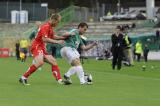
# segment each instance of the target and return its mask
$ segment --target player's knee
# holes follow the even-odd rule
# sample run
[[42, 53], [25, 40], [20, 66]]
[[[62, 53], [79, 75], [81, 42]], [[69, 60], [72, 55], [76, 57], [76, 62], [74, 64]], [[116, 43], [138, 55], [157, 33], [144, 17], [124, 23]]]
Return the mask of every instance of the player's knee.
[[53, 65], [57, 65], [56, 59], [51, 59], [51, 64]]
[[78, 59], [76, 59], [72, 61], [71, 65], [73, 66], [77, 66], [81, 65], [80, 60]]
[[57, 62], [56, 61], [52, 61], [51, 64], [53, 65], [57, 65]]
[[39, 61], [38, 64], [40, 66], [42, 66], [44, 63], [44, 61]]

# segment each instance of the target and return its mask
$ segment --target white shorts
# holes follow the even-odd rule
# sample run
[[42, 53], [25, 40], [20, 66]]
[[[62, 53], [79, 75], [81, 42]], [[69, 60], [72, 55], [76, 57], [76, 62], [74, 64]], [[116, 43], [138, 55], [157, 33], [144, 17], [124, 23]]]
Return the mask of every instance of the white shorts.
[[75, 48], [67, 47], [63, 47], [60, 51], [62, 57], [68, 59], [66, 60], [70, 63], [72, 63], [72, 61], [80, 57], [80, 55], [76, 49]]

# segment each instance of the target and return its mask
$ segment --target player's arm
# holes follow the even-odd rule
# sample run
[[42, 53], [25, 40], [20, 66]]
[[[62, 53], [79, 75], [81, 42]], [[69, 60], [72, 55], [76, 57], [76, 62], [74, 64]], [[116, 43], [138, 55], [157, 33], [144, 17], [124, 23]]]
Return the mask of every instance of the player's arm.
[[54, 35], [54, 39], [60, 40], [64, 40], [70, 37], [71, 36], [75, 35], [75, 33], [73, 32], [65, 32], [62, 36]]
[[43, 42], [47, 43], [60, 44], [64, 44], [64, 40], [59, 40], [53, 39], [48, 36], [50, 29], [51, 28], [47, 25], [39, 29], [40, 30], [42, 34], [42, 38]]
[[59, 40], [64, 39], [64, 37], [62, 36], [54, 35], [54, 39]]
[[82, 45], [81, 48], [81, 49], [86, 51], [92, 48], [98, 44], [97, 42], [97, 41], [90, 44], [86, 45]]
[[67, 34], [69, 35], [65, 34], [67, 35], [57, 36], [59, 35], [54, 35], [54, 39], [59, 40], [65, 40], [66, 39], [71, 35]]
[[60, 44], [64, 44], [64, 40], [55, 40], [50, 38], [44, 37], [42, 37], [42, 40], [47, 43]]
[[72, 30], [66, 32], [61, 36], [55, 36], [55, 39], [60, 39], [64, 40], [70, 37], [70, 36], [74, 36], [76, 32], [75, 33], [76, 29], [72, 29]]

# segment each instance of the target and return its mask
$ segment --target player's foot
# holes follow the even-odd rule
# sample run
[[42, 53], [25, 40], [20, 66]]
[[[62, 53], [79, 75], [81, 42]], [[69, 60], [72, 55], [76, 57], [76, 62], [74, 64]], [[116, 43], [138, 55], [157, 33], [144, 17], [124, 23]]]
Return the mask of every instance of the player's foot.
[[59, 78], [58, 83], [62, 85], [67, 85], [71, 84], [69, 81], [60, 79]]
[[70, 77], [68, 77], [65, 75], [64, 74], [64, 79], [67, 81], [65, 81], [67, 85], [72, 84], [72, 79], [71, 81]]
[[61, 79], [59, 79], [58, 82], [59, 84], [64, 85], [64, 81]]
[[62, 81], [64, 82], [64, 85], [68, 85], [72, 84], [70, 81], [66, 80]]
[[83, 85], [92, 85], [94, 83], [90, 82], [86, 82], [82, 83], [79, 84]]
[[20, 78], [19, 81], [21, 84], [26, 85], [31, 85], [27, 83], [27, 79]]

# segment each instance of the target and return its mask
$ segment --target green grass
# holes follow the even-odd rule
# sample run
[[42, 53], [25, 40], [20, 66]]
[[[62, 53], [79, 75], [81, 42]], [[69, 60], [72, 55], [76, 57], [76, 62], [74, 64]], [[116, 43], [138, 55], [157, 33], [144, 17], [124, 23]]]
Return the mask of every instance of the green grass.
[[[107, 61], [85, 60], [84, 69], [88, 72], [92, 74], [94, 81], [94, 85], [80, 85], [77, 76], [72, 76], [73, 83], [72, 85], [66, 86], [57, 84], [56, 80], [52, 76], [50, 69], [51, 67], [46, 63], [42, 68], [42, 70], [38, 70], [29, 78], [30, 86], [24, 86], [18, 83], [18, 79], [27, 69], [31, 62], [31, 57], [24, 63], [15, 60], [15, 58], [8, 58], [4, 59], [0, 58], [0, 106], [160, 106], [160, 92], [159, 94], [160, 86], [160, 61], [150, 61], [145, 64], [144, 62], [136, 63], [134, 67], [123, 67], [121, 71], [111, 69], [111, 62]], [[65, 60], [58, 59], [58, 63], [60, 67], [62, 75], [68, 70], [69, 66]], [[146, 70], [142, 72], [142, 65], [146, 64]]]

